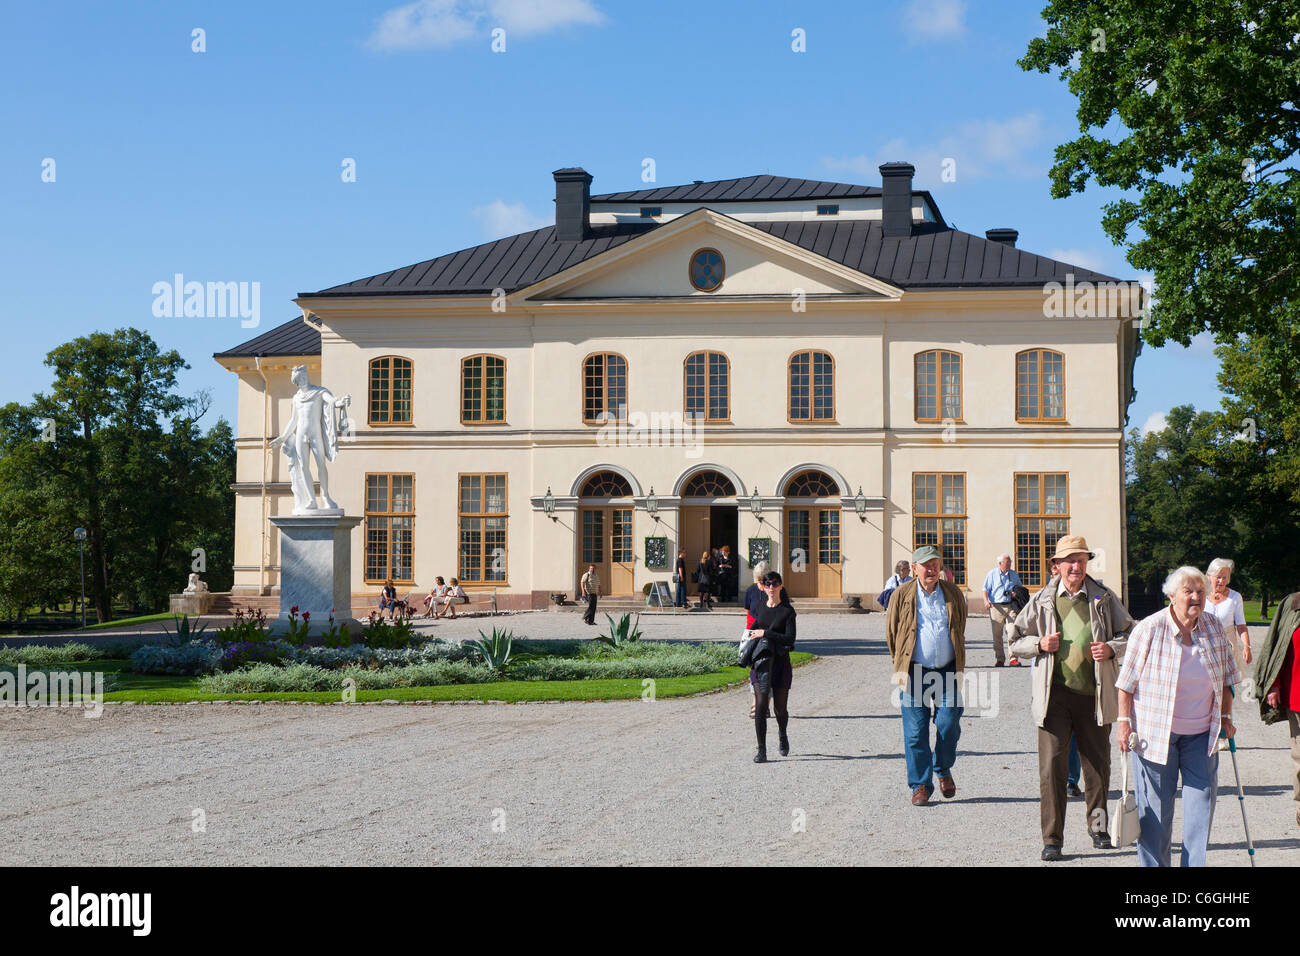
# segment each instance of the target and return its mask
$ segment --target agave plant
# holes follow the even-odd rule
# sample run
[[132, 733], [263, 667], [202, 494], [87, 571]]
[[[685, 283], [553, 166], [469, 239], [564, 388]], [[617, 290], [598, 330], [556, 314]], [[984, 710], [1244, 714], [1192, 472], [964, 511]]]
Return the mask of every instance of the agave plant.
[[638, 641], [642, 636], [639, 627], [639, 615], [634, 616], [624, 612], [616, 623], [610, 615], [606, 614], [609, 625], [609, 633], [597, 635], [596, 639], [612, 647], [620, 647], [628, 643]]
[[479, 630], [481, 640], [469, 642], [481, 655], [485, 664], [491, 669], [499, 673], [503, 673], [511, 659], [514, 639], [512, 631], [493, 627], [492, 633], [490, 637]]
[[192, 626], [190, 617], [182, 615], [173, 615], [173, 619], [175, 630], [168, 630], [164, 623], [163, 628], [164, 632], [167, 636], [167, 642], [170, 646], [178, 647], [188, 643], [193, 640], [198, 640], [206, 629], [207, 625], [201, 625], [196, 629]]

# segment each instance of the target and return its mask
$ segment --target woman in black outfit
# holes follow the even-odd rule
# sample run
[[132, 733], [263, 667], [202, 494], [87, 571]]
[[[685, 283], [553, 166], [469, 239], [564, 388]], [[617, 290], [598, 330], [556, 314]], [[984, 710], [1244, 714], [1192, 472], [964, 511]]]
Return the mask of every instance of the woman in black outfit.
[[782, 757], [789, 754], [789, 743], [787, 734], [788, 714], [788, 694], [792, 684], [792, 669], [790, 654], [796, 639], [796, 613], [784, 592], [782, 577], [778, 572], [770, 571], [763, 577], [761, 587], [767, 598], [757, 606], [751, 637], [758, 640], [754, 650], [751, 680], [755, 693], [754, 721], [757, 743], [755, 762], [766, 762], [767, 703], [770, 697], [773, 701], [779, 732], [779, 750]]
[[700, 607], [711, 609], [713, 604], [712, 588], [716, 575], [716, 567], [708, 551], [702, 553], [695, 575], [699, 588]]

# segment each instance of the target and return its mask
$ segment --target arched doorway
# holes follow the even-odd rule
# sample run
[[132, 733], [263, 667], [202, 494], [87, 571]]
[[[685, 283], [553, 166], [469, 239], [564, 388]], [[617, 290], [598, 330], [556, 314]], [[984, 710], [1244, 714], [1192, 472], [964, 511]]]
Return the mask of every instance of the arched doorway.
[[783, 578], [790, 597], [840, 597], [842, 592], [841, 529], [841, 491], [838, 483], [825, 472], [814, 468], [798, 472], [788, 480], [783, 490], [786, 501], [783, 518], [786, 565]]
[[579, 580], [589, 565], [595, 565], [601, 584], [601, 596], [633, 594], [634, 563], [632, 487], [627, 478], [613, 471], [599, 471], [590, 475], [579, 489], [578, 525], [577, 576]]
[[733, 561], [733, 578], [726, 583], [728, 590], [735, 590], [739, 570], [737, 486], [730, 477], [716, 469], [702, 469], [688, 476], [679, 489], [679, 546], [685, 550], [688, 573], [692, 573], [704, 552], [729, 546]]

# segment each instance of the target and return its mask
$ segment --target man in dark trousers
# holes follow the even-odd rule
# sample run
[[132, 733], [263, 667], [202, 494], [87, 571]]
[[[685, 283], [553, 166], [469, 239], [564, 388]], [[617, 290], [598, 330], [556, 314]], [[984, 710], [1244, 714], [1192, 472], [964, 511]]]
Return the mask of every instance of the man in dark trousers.
[[587, 602], [587, 608], [583, 616], [584, 624], [595, 625], [595, 616], [600, 586], [599, 576], [593, 563], [581, 578], [580, 591], [585, 597]]

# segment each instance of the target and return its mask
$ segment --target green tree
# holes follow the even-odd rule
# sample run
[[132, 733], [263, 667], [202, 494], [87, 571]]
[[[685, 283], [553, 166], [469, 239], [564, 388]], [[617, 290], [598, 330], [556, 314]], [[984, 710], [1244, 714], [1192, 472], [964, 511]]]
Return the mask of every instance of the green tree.
[[[148, 334], [131, 328], [82, 336], [51, 351], [46, 359], [55, 375], [52, 388], [27, 404], [0, 408], [0, 515], [36, 513], [52, 536], [47, 540], [32, 530], [21, 544], [0, 551], [0, 588], [10, 588], [0, 603], [29, 608], [34, 600], [21, 571], [69, 565], [73, 527], [85, 527], [87, 589], [99, 621], [110, 621], [115, 598], [141, 608], [158, 608], [186, 580], [193, 546], [206, 548], [216, 588], [229, 587], [233, 526], [233, 435], [223, 420], [205, 434], [197, 426], [209, 406], [206, 396], [188, 400], [176, 393], [176, 372], [188, 366], [176, 351], [162, 351]], [[42, 440], [42, 419], [54, 422], [53, 441]], [[52, 581], [66, 589], [67, 579], [51, 572]]]
[[[1057, 147], [1051, 175], [1051, 193], [1058, 198], [1085, 191], [1090, 182], [1124, 191], [1104, 206], [1102, 225], [1113, 242], [1127, 246], [1127, 259], [1135, 268], [1153, 273], [1157, 296], [1143, 338], [1156, 347], [1171, 339], [1186, 346], [1193, 335], [1207, 330], [1215, 335], [1224, 364], [1225, 389], [1240, 399], [1258, 423], [1267, 417], [1277, 441], [1265, 472], [1269, 481], [1300, 499], [1300, 389], [1296, 375], [1300, 354], [1300, 255], [1296, 211], [1300, 198], [1300, 12], [1295, 0], [1246, 6], [1232, 0], [1053, 0], [1042, 11], [1048, 34], [1031, 41], [1020, 66], [1046, 73], [1055, 70], [1076, 97], [1080, 136]], [[1249, 356], [1247, 361], [1230, 363], [1227, 355]]]

